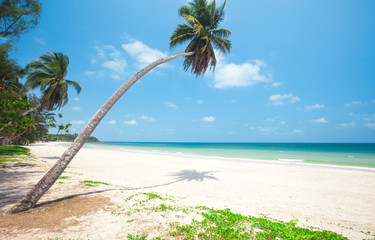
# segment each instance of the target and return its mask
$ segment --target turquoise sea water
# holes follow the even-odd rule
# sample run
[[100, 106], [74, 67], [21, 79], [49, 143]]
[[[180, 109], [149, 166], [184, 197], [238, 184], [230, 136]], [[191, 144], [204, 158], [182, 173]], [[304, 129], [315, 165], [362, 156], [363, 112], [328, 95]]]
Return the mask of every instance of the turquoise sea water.
[[230, 158], [253, 159], [269, 161], [296, 162], [319, 164], [342, 165], [368, 167], [375, 168], [375, 143], [168, 143], [124, 142], [101, 142], [99, 143], [86, 143], [84, 148], [99, 148], [119, 150], [147, 151], [179, 154], [179, 153], [192, 155], [221, 157]]

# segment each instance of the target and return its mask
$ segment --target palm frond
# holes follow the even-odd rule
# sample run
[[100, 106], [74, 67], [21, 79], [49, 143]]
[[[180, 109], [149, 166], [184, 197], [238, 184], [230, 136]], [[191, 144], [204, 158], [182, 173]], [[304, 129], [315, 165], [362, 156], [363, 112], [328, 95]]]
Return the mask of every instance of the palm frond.
[[69, 59], [68, 56], [62, 53], [52, 52], [48, 52], [39, 56], [39, 60], [31, 62], [27, 67], [27, 81], [25, 85], [29, 87], [34, 89], [39, 87], [42, 92], [41, 104], [46, 107], [47, 110], [51, 110], [55, 109], [60, 108], [68, 103], [68, 85], [73, 86], [79, 95], [81, 88], [78, 82], [70, 80], [66, 80], [65, 77], [67, 75], [69, 63]]
[[214, 29], [210, 31], [210, 33], [216, 36], [223, 38], [227, 38], [231, 36], [231, 32], [225, 29]]
[[74, 81], [68, 80], [64, 80], [68, 83], [67, 84], [74, 87], [78, 94], [81, 92], [81, 88], [79, 83]]
[[193, 1], [181, 7], [178, 12], [180, 17], [181, 17], [185, 20], [187, 24], [179, 24], [171, 36], [169, 44], [171, 48], [188, 40], [190, 41], [186, 47], [185, 52], [193, 52], [193, 55], [186, 56], [183, 64], [185, 71], [191, 68], [191, 72], [197, 76], [204, 74], [208, 68], [213, 70], [217, 64], [214, 48], [226, 54], [230, 52], [231, 46], [231, 41], [226, 38], [231, 36], [230, 31], [223, 29], [217, 29], [224, 16], [224, 9], [227, 1], [217, 9], [215, 0], [209, 2], [206, 0], [193, 0]]

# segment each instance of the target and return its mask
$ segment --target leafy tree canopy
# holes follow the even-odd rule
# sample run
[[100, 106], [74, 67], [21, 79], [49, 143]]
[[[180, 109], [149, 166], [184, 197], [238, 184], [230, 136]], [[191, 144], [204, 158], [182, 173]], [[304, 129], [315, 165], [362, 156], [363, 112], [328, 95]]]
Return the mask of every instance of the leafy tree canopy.
[[41, 9], [42, 4], [37, 0], [2, 0], [0, 7], [0, 36], [7, 39], [16, 40], [18, 39], [19, 35], [30, 29], [35, 27], [39, 21]]

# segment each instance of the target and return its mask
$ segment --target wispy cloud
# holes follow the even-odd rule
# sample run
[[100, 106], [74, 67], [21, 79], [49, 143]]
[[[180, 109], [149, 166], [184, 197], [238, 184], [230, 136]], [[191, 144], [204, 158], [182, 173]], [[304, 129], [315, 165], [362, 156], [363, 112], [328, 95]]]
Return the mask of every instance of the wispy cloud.
[[291, 132], [294, 133], [303, 133], [306, 131], [299, 129], [295, 129]]
[[326, 123], [330, 122], [323, 117], [322, 117], [318, 119], [313, 119], [312, 121], [316, 123]]
[[196, 103], [199, 104], [203, 104], [203, 100], [197, 100]]
[[284, 83], [280, 82], [273, 82], [271, 86], [271, 87], [275, 88], [280, 86]]
[[357, 125], [356, 122], [353, 121], [348, 123], [342, 123], [338, 125], [341, 127], [348, 128], [355, 127]]
[[128, 121], [124, 121], [124, 124], [129, 125], [135, 125], [138, 123], [134, 120], [130, 120]]
[[105, 123], [112, 125], [114, 125], [118, 122], [115, 120], [110, 120]]
[[323, 104], [316, 104], [309, 106], [305, 106], [305, 110], [320, 109], [325, 107], [325, 105]]
[[34, 36], [33, 39], [38, 43], [41, 45], [46, 45], [46, 42], [42, 39], [36, 36]]
[[375, 128], [375, 123], [369, 123], [365, 124], [365, 126], [371, 128]]
[[156, 119], [155, 118], [144, 115], [143, 116], [139, 116], [138, 119], [142, 120], [151, 121], [155, 121]]
[[167, 56], [166, 54], [157, 49], [154, 49], [141, 42], [137, 40], [134, 40], [130, 43], [126, 44], [122, 44], [122, 47], [129, 55], [137, 60], [137, 64], [138, 68], [140, 68], [144, 67], [153, 62], [159, 59], [163, 58]]
[[290, 93], [288, 94], [279, 94], [271, 95], [269, 98], [269, 99], [273, 105], [277, 105], [290, 104], [297, 102], [301, 100], [298, 96], [294, 96], [294, 95]]
[[168, 101], [165, 101], [164, 104], [166, 107], [171, 108], [177, 108], [179, 107], [175, 104]]
[[72, 124], [75, 125], [82, 125], [86, 123], [82, 120], [73, 120], [69, 122]]
[[77, 106], [72, 106], [71, 109], [75, 111], [80, 111], [81, 109], [81, 107]]
[[208, 122], [214, 122], [215, 120], [216, 119], [212, 116], [209, 116], [205, 117], [201, 120]]
[[77, 97], [73, 98], [74, 101], [79, 101], [81, 100]]
[[[264, 135], [268, 135], [272, 133], [276, 133], [278, 129], [277, 127], [268, 127], [256, 126], [252, 126], [248, 128], [251, 130], [255, 130], [258, 131], [262, 134]], [[248, 126], [247, 124], [246, 126]]]
[[95, 51], [96, 49], [96, 56], [91, 61], [92, 64], [97, 65], [97, 64], [102, 68], [96, 71], [85, 71], [84, 74], [89, 77], [103, 77], [108, 75], [113, 79], [122, 79], [127, 75], [126, 70], [128, 64], [125, 58], [121, 53], [121, 52], [111, 45], [104, 45], [102, 46], [96, 46]]
[[353, 101], [353, 102], [345, 104], [345, 107], [350, 107], [354, 105], [357, 105], [362, 104], [362, 101]]

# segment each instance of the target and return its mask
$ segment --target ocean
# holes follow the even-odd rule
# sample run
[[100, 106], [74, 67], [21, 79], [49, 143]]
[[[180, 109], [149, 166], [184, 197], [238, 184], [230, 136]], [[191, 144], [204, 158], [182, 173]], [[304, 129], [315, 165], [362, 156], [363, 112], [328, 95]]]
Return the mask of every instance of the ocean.
[[195, 143], [173, 142], [101, 142], [99, 143], [86, 143], [84, 148], [101, 148], [106, 149], [140, 151], [177, 154], [182, 154], [224, 158], [251, 159], [270, 161], [305, 163], [316, 164], [339, 165], [375, 168], [375, 143]]

